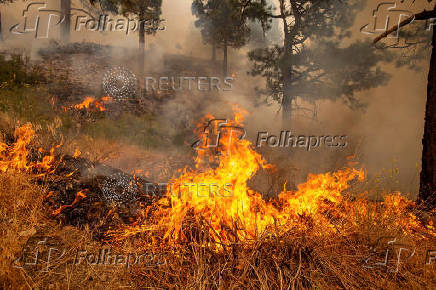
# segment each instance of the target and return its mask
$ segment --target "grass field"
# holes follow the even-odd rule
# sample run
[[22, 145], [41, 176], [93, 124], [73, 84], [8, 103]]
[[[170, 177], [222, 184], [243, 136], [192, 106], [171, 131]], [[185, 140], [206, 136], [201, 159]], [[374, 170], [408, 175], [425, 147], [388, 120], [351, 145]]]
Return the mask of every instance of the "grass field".
[[[155, 181], [164, 181], [178, 174], [175, 182], [202, 180], [208, 178], [226, 178], [226, 174], [221, 175], [208, 168], [203, 175], [193, 170], [182, 174], [176, 170], [189, 165], [186, 150], [170, 157], [164, 149], [173, 145], [173, 141], [160, 134], [162, 124], [151, 115], [138, 116], [127, 113], [113, 120], [97, 110], [81, 111], [62, 110], [57, 107], [43, 79], [22, 69], [11, 75], [0, 72], [3, 88], [0, 92], [0, 233], [0, 287], [6, 289], [78, 289], [160, 288], [231, 289], [235, 288], [286, 289], [316, 288], [321, 289], [343, 288], [350, 289], [434, 289], [436, 285], [436, 245], [435, 212], [425, 211], [397, 192], [390, 192], [392, 179], [388, 176], [381, 181], [357, 180], [358, 171], [340, 171], [311, 176], [295, 191], [285, 191], [273, 200], [266, 201], [245, 187], [245, 173], [258, 170], [247, 161], [260, 159], [246, 142], [235, 147], [245, 154], [236, 159], [223, 157], [219, 162], [225, 173], [232, 173], [235, 168], [242, 194], [236, 190], [232, 200], [243, 198], [251, 206], [240, 213], [232, 213], [232, 202], [220, 204], [224, 199], [201, 200], [174, 198], [170, 203], [166, 197], [150, 205], [138, 204], [126, 223], [121, 210], [115, 204], [102, 218], [91, 211], [83, 212], [85, 220], [95, 220], [97, 225], [111, 224], [103, 238], [95, 238], [100, 228], [86, 223], [73, 225], [53, 213], [61, 205], [52, 206], [46, 201], [57, 194], [50, 186], [62, 179], [68, 188], [71, 176], [53, 173], [63, 154], [73, 155], [77, 153], [88, 160], [117, 167], [130, 174], [137, 174]], [[86, 190], [63, 208], [64, 213], [89, 201]], [[30, 123], [35, 132], [27, 143], [20, 143], [19, 128]], [[13, 64], [1, 58], [4, 66], [25, 67], [25, 63], [12, 59]], [[44, 156], [52, 156], [47, 162], [47, 168], [41, 165]], [[133, 166], [139, 160], [150, 167]], [[98, 209], [102, 206], [96, 202], [89, 205]], [[374, 201], [370, 196], [379, 196], [380, 200]], [[52, 155], [49, 148], [55, 148]]]

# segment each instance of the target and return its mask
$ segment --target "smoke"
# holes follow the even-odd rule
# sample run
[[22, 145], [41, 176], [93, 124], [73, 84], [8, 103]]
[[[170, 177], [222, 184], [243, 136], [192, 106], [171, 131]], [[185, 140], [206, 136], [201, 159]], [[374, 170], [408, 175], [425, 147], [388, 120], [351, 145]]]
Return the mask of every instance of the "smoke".
[[[316, 111], [311, 105], [298, 100], [300, 105], [310, 111], [295, 118], [291, 129], [297, 134], [307, 135], [336, 134], [348, 136], [348, 147], [341, 151], [315, 150], [311, 152], [293, 149], [274, 150], [270, 149], [261, 149], [267, 159], [285, 170], [289, 182], [295, 184], [305, 180], [307, 173], [327, 171], [345, 165], [347, 156], [354, 155], [368, 171], [370, 176], [395, 168], [399, 169], [398, 182], [392, 188], [416, 193], [418, 184], [417, 174], [420, 168], [421, 142], [423, 131], [426, 90], [426, 75], [428, 68], [424, 62], [421, 72], [412, 72], [406, 68], [398, 68], [382, 63], [381, 68], [393, 76], [387, 85], [359, 93], [357, 97], [368, 103], [366, 110], [352, 110], [339, 101], [324, 100], [317, 102]], [[232, 91], [200, 92], [196, 90], [176, 92], [174, 98], [168, 100], [159, 112], [157, 120], [165, 125], [166, 134], [181, 148], [190, 140], [190, 131], [203, 114], [210, 113], [218, 118], [231, 118], [231, 104], [238, 103], [249, 112], [245, 122], [249, 140], [255, 142], [258, 131], [267, 131], [278, 134], [281, 126], [280, 104], [260, 105], [254, 89], [265, 87], [265, 79], [246, 75], [251, 66], [246, 53], [255, 47], [267, 47], [282, 41], [280, 21], [273, 21], [271, 29], [265, 36], [258, 23], [250, 23], [252, 33], [250, 44], [239, 50], [229, 48], [229, 71], [234, 77]], [[191, 13], [191, 1], [163, 1], [163, 17], [166, 29], [153, 36], [146, 36], [146, 74], [157, 76], [220, 76], [221, 70], [222, 50], [217, 51], [218, 62], [214, 64], [210, 61], [212, 48], [202, 42], [200, 31], [194, 26], [195, 17]], [[71, 32], [71, 42], [89, 42], [111, 46], [111, 51], [101, 56], [107, 60], [107, 66], [122, 65], [137, 73], [137, 56], [138, 38], [137, 33], [126, 35], [121, 32]], [[16, 2], [1, 8], [4, 36], [3, 49], [26, 49], [29, 55], [36, 59], [38, 50], [49, 45], [49, 39], [37, 40], [31, 35], [13, 35], [8, 31], [10, 26], [23, 20], [21, 14], [27, 2]], [[360, 28], [372, 19], [372, 11], [379, 1], [371, 0], [363, 11], [358, 14], [352, 29], [352, 37], [349, 41], [372, 38], [360, 32]], [[53, 27], [51, 39], [59, 39], [59, 27]], [[51, 7], [59, 8], [58, 3], [50, 2]], [[73, 1], [73, 7], [80, 6], [80, 1]]]

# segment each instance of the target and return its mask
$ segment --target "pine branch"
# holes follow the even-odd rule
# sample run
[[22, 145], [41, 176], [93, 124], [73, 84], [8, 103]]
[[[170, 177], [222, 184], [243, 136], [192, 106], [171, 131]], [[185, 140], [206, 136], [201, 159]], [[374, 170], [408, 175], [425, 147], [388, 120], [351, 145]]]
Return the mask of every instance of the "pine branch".
[[433, 10], [429, 10], [429, 11], [425, 10], [419, 13], [415, 14], [404, 20], [399, 23], [398, 25], [394, 26], [383, 33], [377, 37], [373, 40], [373, 44], [375, 44], [382, 39], [386, 37], [390, 34], [397, 31], [400, 28], [409, 24], [413, 21], [416, 20], [427, 20], [432, 18], [436, 18], [436, 5]]

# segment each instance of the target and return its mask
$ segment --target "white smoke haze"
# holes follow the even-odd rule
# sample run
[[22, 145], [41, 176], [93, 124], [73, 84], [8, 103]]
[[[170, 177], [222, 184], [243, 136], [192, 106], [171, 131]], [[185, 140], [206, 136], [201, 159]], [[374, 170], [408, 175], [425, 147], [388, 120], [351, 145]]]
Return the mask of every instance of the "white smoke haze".
[[[372, 177], [384, 169], [391, 170], [394, 166], [399, 169], [399, 190], [416, 193], [419, 181], [417, 177], [421, 154], [428, 66], [423, 62], [421, 72], [412, 71], [406, 68], [397, 68], [392, 65], [383, 65], [382, 69], [390, 73], [392, 77], [388, 85], [359, 93], [359, 98], [368, 104], [366, 110], [351, 110], [339, 101], [317, 101], [317, 114], [315, 119], [312, 115], [296, 117], [290, 129], [296, 134], [309, 135], [347, 135], [348, 147], [342, 150], [319, 149], [309, 152], [303, 149], [284, 148], [279, 150], [261, 149], [266, 159], [286, 169], [291, 185], [304, 181], [308, 172], [318, 173], [343, 166], [346, 156], [354, 154]], [[176, 97], [167, 103], [158, 119], [166, 123], [170, 134], [176, 134], [186, 123], [186, 128], [207, 112], [218, 118], [231, 117], [231, 103], [237, 103], [249, 112], [245, 124], [249, 139], [256, 143], [257, 132], [264, 131], [279, 134], [281, 120], [280, 107], [277, 103], [256, 105], [255, 88], [264, 88], [265, 82], [263, 78], [246, 75], [251, 66], [246, 53], [258, 44], [262, 44], [262, 34], [258, 24], [252, 24], [252, 30], [256, 32], [253, 39], [247, 47], [237, 50], [229, 48], [229, 74], [234, 75], [233, 90], [228, 92], [223, 91], [206, 93], [195, 91], [184, 91], [176, 93]], [[217, 50], [218, 62], [215, 67], [210, 62], [212, 48], [202, 42], [200, 31], [194, 25], [195, 18], [191, 13], [191, 0], [163, 0], [163, 17], [166, 30], [158, 32], [155, 36], [146, 35], [146, 61], [145, 74], [170, 76], [165, 61], [172, 57], [178, 57], [194, 62], [182, 69], [188, 72], [198, 63], [210, 63], [210, 67], [204, 67], [205, 76], [220, 75], [222, 50]], [[138, 39], [137, 33], [127, 35], [121, 32], [73, 32], [71, 34], [71, 42], [90, 42], [111, 47], [110, 54], [105, 56], [109, 65], [122, 65], [136, 72]], [[0, 45], [2, 50], [22, 50], [33, 59], [38, 59], [38, 50], [49, 45], [51, 39], [59, 40], [59, 27], [52, 27], [50, 39], [35, 40], [33, 35], [13, 35], [8, 30], [13, 24], [22, 23], [21, 14], [28, 1], [1, 6], [4, 42]], [[352, 30], [352, 40], [360, 39], [365, 40], [372, 37], [360, 33], [360, 27], [369, 22], [371, 17], [371, 12], [379, 1], [371, 0], [363, 11], [358, 14]], [[273, 30], [269, 32], [264, 40], [265, 47], [281, 40], [280, 27], [275, 21]], [[48, 1], [49, 7], [58, 10], [60, 1]], [[72, 1], [72, 7], [81, 7], [81, 1]], [[311, 105], [300, 102], [301, 106], [311, 108]]]

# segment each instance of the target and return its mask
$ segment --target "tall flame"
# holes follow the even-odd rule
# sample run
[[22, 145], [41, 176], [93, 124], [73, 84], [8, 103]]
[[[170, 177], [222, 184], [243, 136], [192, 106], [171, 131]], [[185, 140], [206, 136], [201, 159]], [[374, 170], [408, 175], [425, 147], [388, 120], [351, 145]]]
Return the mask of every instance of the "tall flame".
[[[185, 221], [190, 218], [201, 218], [210, 228], [209, 233], [213, 240], [219, 243], [251, 240], [271, 229], [289, 229], [297, 225], [302, 229], [306, 227], [303, 223], [305, 217], [309, 217], [313, 223], [319, 222], [328, 223], [328, 218], [324, 216], [326, 208], [342, 201], [342, 192], [347, 189], [351, 180], [356, 179], [362, 181], [365, 175], [362, 169], [347, 168], [336, 172], [317, 175], [310, 175], [307, 182], [299, 186], [296, 192], [285, 190], [278, 195], [278, 199], [272, 202], [265, 201], [260, 194], [251, 189], [247, 185], [248, 180], [254, 176], [259, 169], [274, 169], [272, 165], [267, 163], [258, 152], [254, 151], [251, 142], [245, 139], [241, 139], [235, 129], [241, 128], [244, 114], [242, 110], [235, 108], [236, 112], [233, 120], [219, 120], [209, 124], [208, 128], [199, 127], [200, 141], [196, 143], [198, 154], [196, 158], [195, 169], [184, 169], [180, 176], [171, 180], [167, 189], [169, 196], [160, 200], [160, 207], [145, 224], [128, 227], [121, 232], [117, 232], [114, 236], [125, 237], [147, 231], [164, 231], [164, 239], [170, 241], [183, 241], [189, 239], [184, 232]], [[213, 119], [212, 115], [207, 115], [207, 119]], [[208, 139], [219, 140], [214, 143]]]
[[[33, 127], [30, 123], [28, 123], [16, 129], [14, 133], [16, 139], [15, 143], [9, 145], [0, 141], [0, 172], [15, 171], [23, 171], [32, 172], [30, 171], [48, 172], [52, 167], [54, 160], [54, 153], [55, 147], [50, 149], [50, 154], [43, 157], [41, 161], [29, 161], [29, 149], [27, 148], [30, 144], [35, 134]], [[43, 148], [39, 148], [38, 152], [43, 152]]]

